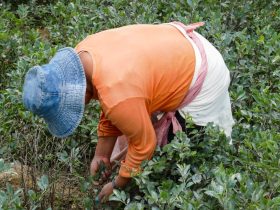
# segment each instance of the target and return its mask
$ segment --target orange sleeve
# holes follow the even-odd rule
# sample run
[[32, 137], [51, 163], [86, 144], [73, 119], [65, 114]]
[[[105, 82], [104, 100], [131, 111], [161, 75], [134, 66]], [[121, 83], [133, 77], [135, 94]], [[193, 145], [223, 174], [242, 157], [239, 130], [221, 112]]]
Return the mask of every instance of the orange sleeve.
[[128, 137], [128, 151], [125, 160], [122, 162], [119, 173], [123, 177], [130, 177], [134, 174], [139, 172], [142, 161], [146, 160], [151, 158], [156, 146], [156, 137], [154, 129], [152, 125], [151, 120], [146, 107], [145, 100], [141, 98], [135, 98], [131, 99], [128, 99], [120, 103], [111, 109], [108, 113], [108, 117], [111, 121], [122, 133]]
[[120, 130], [118, 129], [113, 125], [112, 125], [111, 121], [106, 118], [104, 113], [105, 112], [101, 111], [100, 118], [98, 125], [98, 127], [97, 131], [98, 137], [102, 137], [111, 136], [109, 137], [116, 136], [121, 136], [122, 134]]

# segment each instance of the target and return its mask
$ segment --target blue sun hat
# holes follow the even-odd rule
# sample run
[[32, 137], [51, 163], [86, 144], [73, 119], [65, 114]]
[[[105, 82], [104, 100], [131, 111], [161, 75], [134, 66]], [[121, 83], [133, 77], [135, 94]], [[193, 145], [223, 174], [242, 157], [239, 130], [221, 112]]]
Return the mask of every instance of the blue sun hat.
[[26, 73], [23, 91], [23, 102], [26, 108], [44, 119], [48, 126], [49, 131], [56, 137], [65, 137], [73, 133], [81, 121], [83, 115], [85, 103], [86, 83], [86, 79], [83, 66], [78, 55], [73, 48], [68, 47], [59, 50], [48, 64], [40, 66], [34, 66]]

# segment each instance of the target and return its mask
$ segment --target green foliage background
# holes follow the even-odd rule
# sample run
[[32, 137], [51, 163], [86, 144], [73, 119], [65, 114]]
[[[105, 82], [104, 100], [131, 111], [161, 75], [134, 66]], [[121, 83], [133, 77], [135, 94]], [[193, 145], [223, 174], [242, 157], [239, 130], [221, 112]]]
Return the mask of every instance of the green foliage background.
[[[279, 92], [280, 82], [280, 2], [276, 0], [266, 1], [258, 0], [254, 1], [180, 0], [174, 1], [162, 0], [148, 1], [100, 0], [68, 1], [27, 0], [23, 1], [5, 1], [0, 4], [0, 156], [0, 172], [9, 169], [7, 163], [17, 161], [32, 168], [27, 173], [34, 175], [31, 186], [26, 184], [23, 176], [20, 185], [14, 187], [8, 183], [1, 184], [0, 197], [0, 209], [108, 209], [112, 208], [145, 209], [280, 209], [280, 133], [280, 97]], [[45, 64], [59, 48], [67, 46], [73, 47], [89, 34], [115, 27], [138, 23], [159, 23], [168, 22], [177, 20], [187, 23], [203, 21], [207, 24], [198, 31], [206, 37], [220, 50], [231, 72], [232, 78], [230, 89], [234, 116], [236, 124], [233, 130], [233, 145], [229, 145], [227, 139], [215, 129], [210, 126], [205, 129], [205, 136], [196, 133], [192, 139], [180, 134], [165, 148], [157, 151], [154, 159], [144, 164], [144, 173], [134, 179], [134, 188], [121, 192], [116, 191], [111, 199], [119, 202], [111, 204], [95, 206], [94, 197], [96, 190], [91, 188], [91, 181], [87, 178], [88, 166], [93, 155], [97, 139], [96, 134], [99, 107], [97, 103], [91, 103], [87, 108], [83, 121], [73, 136], [65, 139], [58, 139], [51, 137], [42, 121], [24, 109], [21, 100], [24, 75], [29, 68], [37, 64]], [[66, 192], [69, 185], [78, 187], [79, 192]], [[62, 176], [64, 181], [65, 187], [58, 186]], [[41, 175], [36, 181], [36, 172]], [[193, 126], [190, 120], [188, 126]], [[62, 193], [60, 188], [65, 189]]]

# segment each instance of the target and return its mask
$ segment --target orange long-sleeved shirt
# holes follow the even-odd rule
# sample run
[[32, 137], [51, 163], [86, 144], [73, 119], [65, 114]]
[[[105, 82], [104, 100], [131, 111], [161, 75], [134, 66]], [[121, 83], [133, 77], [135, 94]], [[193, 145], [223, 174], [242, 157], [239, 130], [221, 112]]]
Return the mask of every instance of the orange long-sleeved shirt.
[[177, 29], [170, 25], [164, 24], [158, 25], [132, 25], [105, 31], [91, 35], [77, 45], [76, 50], [89, 52], [93, 60], [93, 84], [97, 91], [101, 107], [103, 111], [100, 120], [98, 128], [98, 136], [119, 136], [123, 134], [127, 136], [129, 140], [128, 145], [128, 151], [124, 162], [122, 162], [119, 174], [124, 177], [130, 177], [132, 172], [138, 170], [142, 161], [151, 158], [156, 146], [156, 137], [150, 118], [152, 113], [156, 111], [170, 111], [176, 109], [183, 99], [187, 92], [191, 83], [195, 66], [195, 56], [193, 48], [189, 42]]

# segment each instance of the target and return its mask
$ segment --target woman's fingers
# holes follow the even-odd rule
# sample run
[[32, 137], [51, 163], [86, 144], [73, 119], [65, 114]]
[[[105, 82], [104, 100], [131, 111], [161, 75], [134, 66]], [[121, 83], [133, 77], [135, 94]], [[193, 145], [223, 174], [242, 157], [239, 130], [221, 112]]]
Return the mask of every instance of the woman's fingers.
[[100, 185], [107, 181], [111, 174], [111, 171], [105, 170], [107, 171], [102, 172], [100, 179], [93, 184], [97, 185]]
[[98, 161], [94, 159], [93, 159], [91, 163], [90, 170], [91, 175], [96, 175], [94, 174], [98, 173], [99, 167]]
[[108, 201], [109, 200], [109, 196], [113, 193], [113, 189], [111, 181], [110, 183], [108, 183], [105, 185], [103, 187], [101, 191], [98, 196], [99, 197], [99, 201], [101, 201], [103, 203]]
[[95, 157], [92, 161], [90, 167], [90, 174], [94, 176], [93, 180], [94, 178], [93, 184], [96, 186], [103, 184], [106, 180], [107, 181], [111, 174], [111, 165], [109, 159]]

